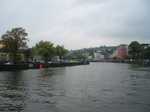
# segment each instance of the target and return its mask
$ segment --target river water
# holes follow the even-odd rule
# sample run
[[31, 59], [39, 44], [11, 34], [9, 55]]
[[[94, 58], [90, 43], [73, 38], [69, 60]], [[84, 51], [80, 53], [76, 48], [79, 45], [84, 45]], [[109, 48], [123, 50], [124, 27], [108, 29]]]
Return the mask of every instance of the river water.
[[69, 67], [55, 68], [44, 69], [36, 70], [31, 70], [8, 72], [0, 72], [0, 112], [150, 112], [150, 68], [138, 68], [127, 64], [109, 63], [91, 63], [90, 65]]

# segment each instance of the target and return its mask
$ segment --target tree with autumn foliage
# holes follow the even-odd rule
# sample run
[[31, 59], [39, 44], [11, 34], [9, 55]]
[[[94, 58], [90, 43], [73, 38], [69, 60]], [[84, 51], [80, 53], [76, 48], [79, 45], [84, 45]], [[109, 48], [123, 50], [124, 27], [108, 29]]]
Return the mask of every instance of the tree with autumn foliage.
[[27, 46], [27, 41], [29, 40], [25, 37], [28, 35], [25, 30], [24, 28], [20, 27], [16, 28], [12, 28], [9, 32], [8, 30], [5, 34], [3, 34], [1, 38], [4, 45], [4, 49], [6, 49], [8, 51], [10, 58], [13, 63], [17, 63], [19, 60], [19, 49], [24, 48], [28, 47]]

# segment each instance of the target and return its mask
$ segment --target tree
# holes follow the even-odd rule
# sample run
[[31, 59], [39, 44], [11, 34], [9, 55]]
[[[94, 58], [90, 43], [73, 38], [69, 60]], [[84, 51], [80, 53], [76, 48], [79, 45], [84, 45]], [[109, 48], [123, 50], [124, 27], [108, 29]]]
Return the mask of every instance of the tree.
[[5, 46], [4, 47], [8, 52], [10, 55], [12, 62], [17, 63], [18, 59], [19, 54], [18, 56], [19, 49], [26, 47], [27, 47], [27, 40], [29, 40], [25, 37], [28, 35], [25, 30], [26, 29], [21, 28], [23, 27], [17, 27], [19, 28], [14, 28], [10, 31], [8, 31], [3, 35], [2, 36], [2, 42], [3, 42]]
[[68, 51], [68, 50], [63, 47], [65, 46], [63, 46], [57, 45], [56, 48], [56, 55], [58, 55], [61, 60], [62, 58]]
[[136, 41], [132, 41], [134, 42], [131, 42], [128, 48], [129, 52], [130, 59], [131, 58], [133, 59], [136, 60], [140, 59], [141, 55], [141, 51], [142, 49], [140, 43]]
[[42, 57], [46, 64], [48, 61], [48, 60], [52, 58], [52, 56], [54, 56], [55, 51], [54, 44], [48, 41], [41, 41], [37, 44], [36, 45], [34, 49], [34, 50], [38, 55]]
[[144, 59], [146, 59], [150, 60], [150, 46], [147, 46], [145, 50], [144, 51]]

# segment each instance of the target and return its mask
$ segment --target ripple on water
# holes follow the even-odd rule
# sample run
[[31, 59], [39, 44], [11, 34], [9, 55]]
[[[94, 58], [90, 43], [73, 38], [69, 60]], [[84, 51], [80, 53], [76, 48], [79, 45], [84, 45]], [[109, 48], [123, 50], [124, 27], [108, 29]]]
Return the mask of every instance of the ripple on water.
[[148, 70], [144, 70], [130, 69], [128, 64], [106, 63], [93, 63], [87, 66], [81, 66], [61, 68], [54, 68], [38, 70], [29, 70], [16, 73], [12, 72], [4, 72], [0, 73], [0, 112], [50, 112], [48, 111], [57, 112], [114, 112], [118, 111], [119, 112], [150, 112], [150, 73]]

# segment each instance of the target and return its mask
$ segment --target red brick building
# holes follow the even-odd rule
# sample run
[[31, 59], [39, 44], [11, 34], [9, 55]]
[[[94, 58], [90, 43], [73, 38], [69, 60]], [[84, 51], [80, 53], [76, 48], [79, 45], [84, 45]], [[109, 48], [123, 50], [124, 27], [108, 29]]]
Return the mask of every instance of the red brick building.
[[128, 46], [126, 45], [122, 45], [118, 46], [118, 48], [116, 50], [115, 54], [115, 58], [120, 59], [126, 59], [128, 56]]

